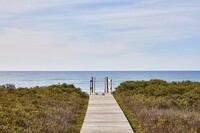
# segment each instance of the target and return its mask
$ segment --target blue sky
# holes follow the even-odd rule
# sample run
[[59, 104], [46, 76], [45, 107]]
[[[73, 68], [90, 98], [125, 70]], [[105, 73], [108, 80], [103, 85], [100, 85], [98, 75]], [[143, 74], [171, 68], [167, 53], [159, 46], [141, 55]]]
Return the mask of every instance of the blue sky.
[[200, 0], [175, 0], [171, 1], [167, 0], [75, 0], [21, 0], [17, 1], [11, 0], [0, 0], [0, 70], [200, 70]]

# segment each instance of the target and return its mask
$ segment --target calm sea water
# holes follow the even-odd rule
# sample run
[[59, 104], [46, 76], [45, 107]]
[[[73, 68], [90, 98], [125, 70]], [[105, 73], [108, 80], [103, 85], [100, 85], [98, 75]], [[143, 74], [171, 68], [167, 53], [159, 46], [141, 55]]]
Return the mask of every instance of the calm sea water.
[[96, 77], [96, 90], [99, 91], [103, 91], [104, 87], [104, 77], [109, 76], [112, 80], [113, 78], [113, 87], [115, 88], [122, 82], [129, 80], [143, 80], [158, 79], [162, 79], [170, 82], [173, 81], [181, 81], [185, 80], [196, 81], [200, 81], [200, 71], [62, 71], [64, 72], [58, 71], [49, 71], [51, 72], [43, 71], [36, 71], [22, 72], [16, 71], [18, 72], [10, 71], [0, 71], [0, 85], [6, 84], [8, 83], [15, 84], [17, 88], [18, 87], [25, 87], [44, 86], [53, 84], [64, 83], [73, 84], [77, 87], [79, 87], [83, 90], [85, 91], [89, 91], [89, 81], [91, 77], [92, 76]]

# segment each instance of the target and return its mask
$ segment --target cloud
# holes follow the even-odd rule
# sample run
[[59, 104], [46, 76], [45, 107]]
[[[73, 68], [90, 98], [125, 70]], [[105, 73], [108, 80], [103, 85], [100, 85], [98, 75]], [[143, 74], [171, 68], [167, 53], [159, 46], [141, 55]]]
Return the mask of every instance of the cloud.
[[[1, 43], [0, 44], [1, 49], [0, 52], [0, 56], [3, 57], [10, 57], [12, 58], [15, 54], [14, 58], [20, 57], [18, 58], [22, 59], [20, 58], [33, 59], [44, 59], [49, 58], [53, 59], [60, 58], [66, 59], [71, 58], [76, 58], [81, 56], [102, 55], [110, 55], [115, 54], [125, 49], [125, 45], [121, 44], [112, 44], [110, 45], [106, 44], [102, 44], [98, 42], [95, 42], [98, 44], [93, 44], [90, 42], [82, 42], [78, 40], [72, 40], [69, 35], [65, 33], [61, 34], [52, 32], [41, 31], [25, 30], [10, 28], [6, 30], [5, 30], [3, 35], [0, 36]], [[78, 53], [77, 55], [74, 53]]]
[[[75, 0], [77, 1], [71, 0], [38, 0], [22, 0], [18, 1], [12, 0], [1, 0], [0, 8], [0, 12], [1, 14], [10, 13], [19, 13], [29, 11], [31, 11], [43, 9], [55, 7], [62, 7], [71, 6], [79, 4], [84, 4], [101, 3], [118, 2], [121, 0], [88, 0]], [[124, 0], [127, 1], [129, 0]]]
[[[40, 68], [44, 68], [48, 64], [49, 68], [61, 69], [60, 65], [68, 69], [74, 68], [79, 69], [83, 65], [84, 69], [89, 68], [85, 64], [90, 65], [90, 69], [95, 68], [99, 69], [114, 68], [145, 68], [145, 65], [153, 67], [149, 62], [156, 62], [163, 60], [150, 54], [143, 49], [148, 49], [148, 47], [156, 47], [162, 45], [179, 43], [189, 39], [191, 42], [183, 45], [192, 45], [193, 38], [198, 38], [200, 33], [200, 19], [199, 14], [200, 10], [199, 5], [200, 3], [194, 0], [190, 1], [179, 1], [177, 0], [172, 3], [165, 0], [143, 0], [139, 1], [125, 0], [79, 0], [75, 1], [69, 0], [22, 0], [18, 1], [10, 0], [2, 0], [0, 7], [0, 59], [1, 69], [5, 69], [9, 65], [11, 70], [12, 66], [25, 66], [30, 69], [35, 67]], [[133, 61], [125, 61], [130, 57]], [[161, 53], [159, 57], [164, 57]], [[112, 65], [108, 63], [112, 60]], [[103, 61], [105, 66], [101, 65]], [[161, 64], [158, 68], [163, 67]]]
[[[95, 62], [94, 57], [97, 59], [103, 57], [110, 59], [109, 56], [116, 56], [121, 53], [126, 49], [125, 45], [121, 44], [111, 44], [113, 45], [103, 44], [99, 43], [94, 45], [94, 44], [88, 42], [82, 42], [70, 39], [70, 35], [64, 34], [56, 34], [52, 32], [41, 31], [25, 30], [10, 28], [5, 30], [3, 35], [0, 36], [1, 43], [0, 44], [0, 60], [1, 64], [0, 69], [3, 70], [8, 70], [12, 69], [19, 70], [31, 70], [34, 66], [34, 70], [43, 70], [66, 69], [74, 70], [74, 68], [80, 69], [80, 62], [84, 65], [84, 61]], [[74, 64], [71, 66], [72, 62]]]

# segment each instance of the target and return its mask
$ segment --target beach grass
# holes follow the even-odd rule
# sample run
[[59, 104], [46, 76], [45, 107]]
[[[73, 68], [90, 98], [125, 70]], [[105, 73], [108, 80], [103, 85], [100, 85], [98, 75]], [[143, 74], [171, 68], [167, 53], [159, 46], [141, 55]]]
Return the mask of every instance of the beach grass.
[[198, 82], [185, 81], [181, 82], [173, 82], [169, 83], [165, 81], [154, 79], [156, 80], [144, 81], [129, 81], [121, 83], [116, 89], [114, 96], [117, 101], [124, 112], [130, 123], [136, 133], [141, 133], [145, 132], [152, 133], [170, 133], [168, 132], [175, 133], [200, 133], [200, 83]]
[[74, 85], [63, 84], [61, 85], [55, 85], [44, 87], [25, 88], [11, 89], [0, 88], [0, 133], [16, 133], [20, 132], [33, 133], [38, 133], [45, 132], [52, 133], [56, 132], [57, 133], [61, 132], [70, 133], [79, 133], [83, 122], [87, 107], [89, 95], [83, 92], [78, 88], [74, 87]]

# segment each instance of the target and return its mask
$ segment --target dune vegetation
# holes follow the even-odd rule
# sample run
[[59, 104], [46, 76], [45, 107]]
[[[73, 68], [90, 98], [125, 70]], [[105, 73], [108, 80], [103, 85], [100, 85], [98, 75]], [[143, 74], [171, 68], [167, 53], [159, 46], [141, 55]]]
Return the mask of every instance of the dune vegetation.
[[200, 133], [200, 83], [198, 82], [185, 81], [181, 82], [173, 82], [169, 83], [162, 80], [154, 80], [146, 81], [130, 81], [124, 82], [119, 85], [114, 93], [114, 95], [119, 104], [126, 115], [131, 125], [136, 132], [137, 133], [147, 132], [150, 133]]
[[20, 132], [33, 133], [40, 133], [44, 132], [49, 133], [79, 133], [83, 122], [87, 107], [88, 101], [88, 94], [84, 93], [79, 88], [75, 88], [73, 85], [63, 84], [61, 85], [55, 85], [44, 87], [25, 88], [11, 89], [6, 89], [2, 87], [0, 89], [0, 133], [16, 133]]

